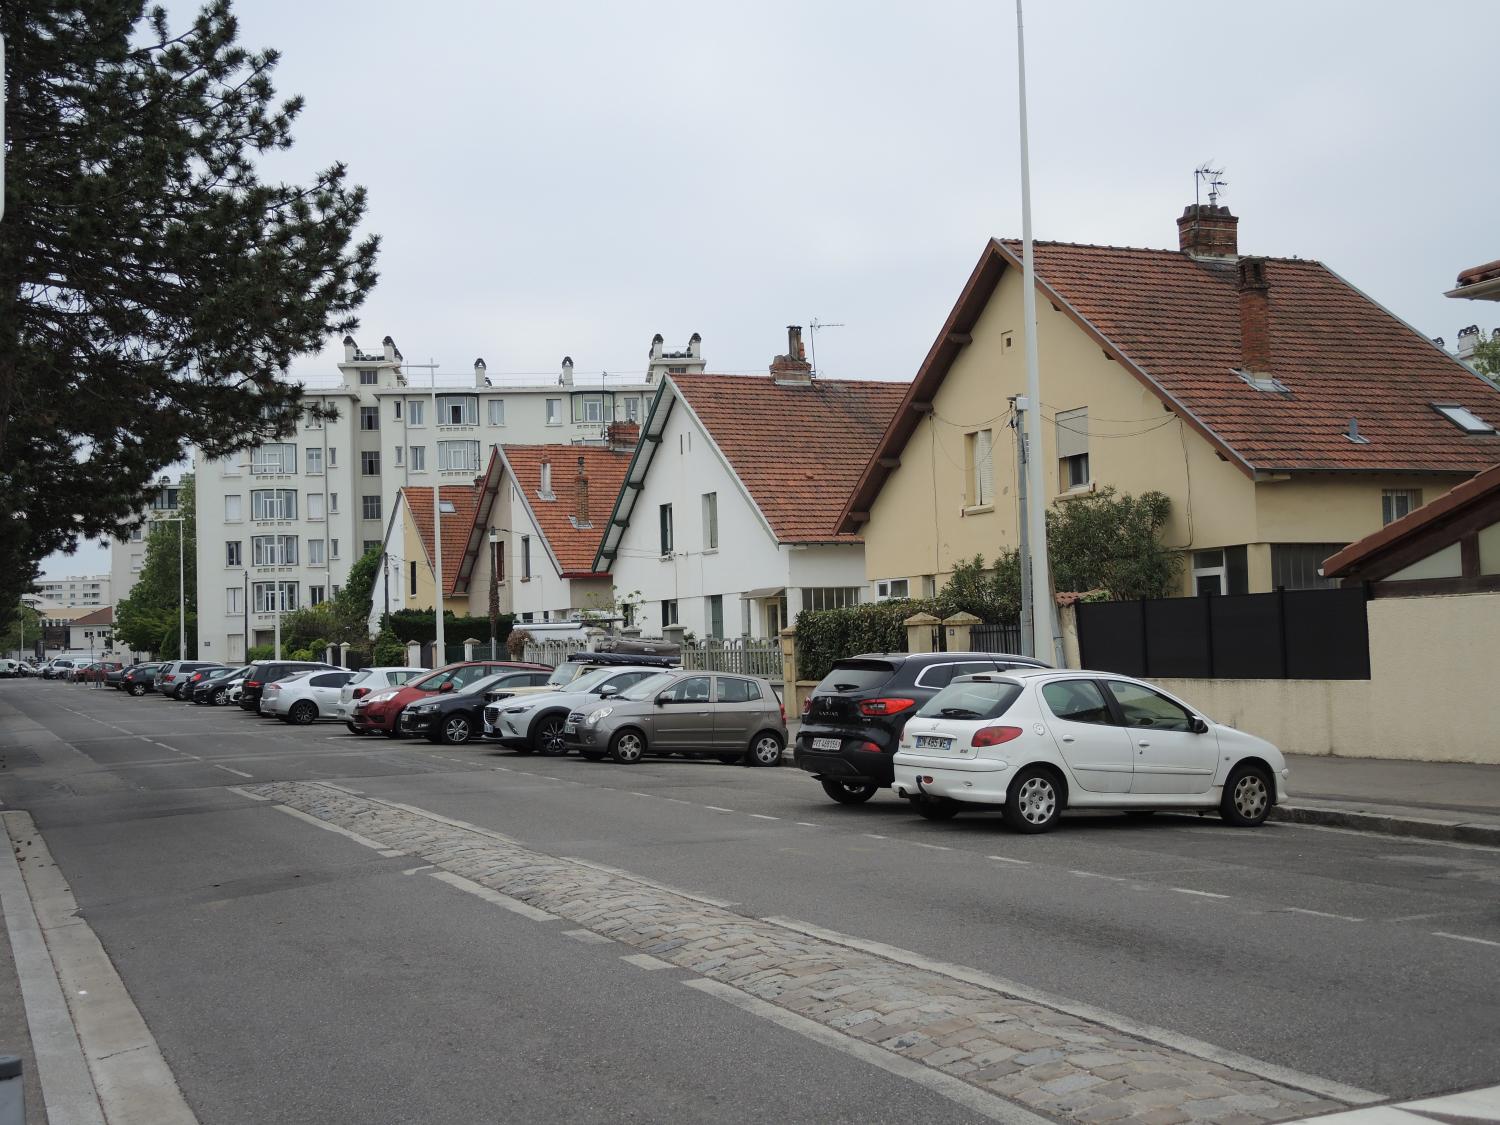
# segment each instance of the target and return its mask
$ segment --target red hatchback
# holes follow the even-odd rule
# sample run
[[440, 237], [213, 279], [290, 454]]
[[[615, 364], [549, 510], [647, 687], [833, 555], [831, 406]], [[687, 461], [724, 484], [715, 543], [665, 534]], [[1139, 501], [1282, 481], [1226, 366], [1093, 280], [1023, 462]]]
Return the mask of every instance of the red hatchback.
[[401, 736], [398, 724], [400, 713], [410, 703], [427, 695], [458, 690], [484, 677], [508, 670], [552, 671], [548, 666], [532, 663], [504, 661], [481, 661], [453, 664], [401, 686], [378, 692], [356, 701], [350, 726], [360, 734], [383, 733], [392, 738]]

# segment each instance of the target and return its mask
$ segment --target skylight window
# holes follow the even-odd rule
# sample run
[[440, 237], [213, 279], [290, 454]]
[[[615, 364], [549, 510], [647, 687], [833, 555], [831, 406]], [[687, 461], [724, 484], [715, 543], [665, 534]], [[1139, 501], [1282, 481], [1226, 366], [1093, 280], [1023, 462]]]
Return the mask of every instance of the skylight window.
[[1291, 389], [1270, 374], [1256, 373], [1236, 369], [1235, 374], [1252, 387], [1260, 392], [1286, 395], [1290, 395]]
[[456, 514], [456, 508], [453, 502], [448, 500], [441, 500], [439, 504], [439, 511], [443, 514]]
[[1497, 429], [1461, 405], [1433, 403], [1431, 407], [1467, 434], [1494, 434]]

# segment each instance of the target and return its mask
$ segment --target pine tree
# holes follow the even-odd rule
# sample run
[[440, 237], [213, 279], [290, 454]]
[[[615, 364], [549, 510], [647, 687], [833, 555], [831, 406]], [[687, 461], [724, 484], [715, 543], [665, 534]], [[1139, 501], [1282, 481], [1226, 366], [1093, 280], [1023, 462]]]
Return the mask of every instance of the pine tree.
[[356, 325], [352, 314], [375, 282], [376, 237], [355, 238], [367, 201], [337, 163], [304, 185], [261, 182], [255, 169], [258, 155], [290, 147], [300, 98], [277, 103], [271, 80], [278, 54], [241, 48], [229, 0], [212, 0], [186, 29], [174, 35], [161, 8], [145, 11], [144, 0], [20, 0], [0, 6], [7, 55], [5, 212], [0, 225], [0, 530], [0, 626], [42, 557], [83, 537], [113, 535], [142, 508], [156, 476], [195, 443], [212, 459], [291, 430], [302, 408], [300, 387], [280, 380], [293, 357]]

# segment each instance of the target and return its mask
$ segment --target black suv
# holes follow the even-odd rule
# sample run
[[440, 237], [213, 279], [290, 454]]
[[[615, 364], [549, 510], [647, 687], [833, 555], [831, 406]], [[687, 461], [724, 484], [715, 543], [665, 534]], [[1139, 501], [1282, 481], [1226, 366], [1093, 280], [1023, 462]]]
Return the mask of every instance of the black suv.
[[794, 750], [795, 765], [819, 778], [826, 793], [839, 803], [854, 804], [869, 800], [878, 789], [892, 785], [894, 757], [906, 720], [956, 676], [1025, 667], [1051, 667], [1031, 657], [994, 653], [936, 652], [932, 653], [874, 653], [838, 660], [805, 702]]
[[238, 703], [241, 709], [252, 712], [259, 711], [259, 703], [265, 684], [278, 681], [303, 672], [314, 671], [337, 671], [342, 670], [333, 665], [320, 662], [271, 660], [253, 662], [246, 671], [241, 687], [241, 695]]

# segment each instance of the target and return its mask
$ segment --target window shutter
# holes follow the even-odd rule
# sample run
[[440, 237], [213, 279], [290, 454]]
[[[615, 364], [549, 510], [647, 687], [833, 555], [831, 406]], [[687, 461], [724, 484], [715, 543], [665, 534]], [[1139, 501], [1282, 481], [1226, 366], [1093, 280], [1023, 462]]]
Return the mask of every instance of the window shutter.
[[1087, 407], [1058, 412], [1055, 417], [1057, 455], [1059, 459], [1088, 454], [1088, 414]]
[[993, 432], [988, 429], [977, 431], [975, 441], [976, 504], [993, 504], [994, 498]]

